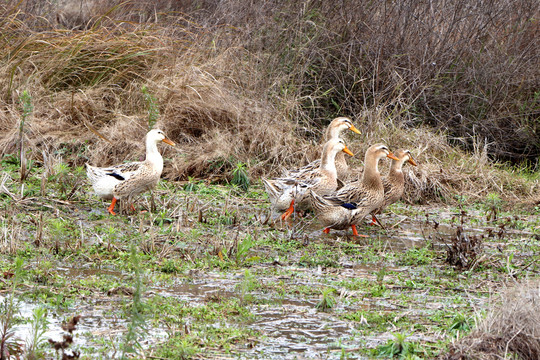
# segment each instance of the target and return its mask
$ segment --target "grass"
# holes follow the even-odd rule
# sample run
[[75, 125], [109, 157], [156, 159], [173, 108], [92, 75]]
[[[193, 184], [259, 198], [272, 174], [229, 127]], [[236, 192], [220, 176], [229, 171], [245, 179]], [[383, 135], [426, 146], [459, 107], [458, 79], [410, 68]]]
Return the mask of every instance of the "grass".
[[[508, 284], [537, 278], [540, 263], [537, 154], [534, 119], [538, 97], [528, 79], [535, 79], [536, 63], [523, 58], [536, 52], [534, 6], [501, 2], [489, 9], [446, 3], [428, 10], [422, 2], [403, 9], [400, 1], [385, 5], [354, 3], [347, 10], [315, 1], [300, 8], [296, 1], [269, 7], [266, 1], [220, 3], [217, 9], [194, 9], [178, 4], [130, 2], [106, 8], [99, 4], [77, 17], [64, 15], [54, 2], [28, 4], [24, 10], [10, 0], [0, 6], [1, 43], [7, 55], [0, 59], [3, 110], [0, 116], [0, 294], [27, 307], [43, 306], [49, 315], [47, 327], [54, 333], [65, 320], [84, 312], [81, 322], [93, 330], [77, 336], [72, 347], [84, 359], [138, 356], [170, 358], [217, 357], [267, 358], [302, 345], [329, 358], [355, 358], [366, 356], [432, 358], [450, 351], [474, 351], [474, 335], [481, 338], [511, 317], [497, 319], [492, 295]], [[349, 147], [360, 155], [371, 143], [383, 141], [393, 148], [409, 148], [420, 166], [404, 168], [407, 186], [403, 203], [392, 205], [382, 217], [387, 229], [366, 228], [369, 239], [356, 239], [341, 232], [324, 237], [310, 215], [293, 228], [267, 222], [268, 202], [258, 178], [317, 159], [324, 127], [334, 116], [350, 114], [364, 136], [346, 138]], [[164, 178], [154, 192], [158, 210], [153, 211], [147, 193], [135, 202], [145, 213], [111, 217], [92, 193], [84, 177], [84, 163], [103, 165], [138, 159], [143, 155], [142, 140], [148, 128], [161, 127], [179, 146], [162, 149], [165, 160]], [[472, 262], [469, 249], [457, 243], [452, 257], [444, 243], [483, 236]], [[18, 320], [13, 307], [3, 319], [3, 339], [13, 339]], [[522, 156], [524, 143], [532, 165], [520, 169], [497, 162]], [[37, 343], [29, 348], [53, 358], [55, 349]], [[520, 338], [516, 353], [530, 344], [528, 338]], [[351, 168], [360, 168], [362, 155], [350, 160]], [[519, 146], [515, 146], [515, 127], [522, 131]], [[1, 343], [16, 351], [19, 341]], [[46, 321], [35, 321], [38, 336]], [[483, 42], [481, 47], [470, 44], [471, 38]]]
[[[142, 343], [132, 351], [160, 357], [172, 356], [188, 358], [196, 355], [251, 353], [252, 346], [260, 350], [257, 329], [249, 324], [282, 313], [281, 307], [292, 302], [304, 309], [324, 309], [313, 319], [314, 325], [328, 316], [350, 324], [362, 339], [383, 337], [397, 327], [403, 333], [427, 340], [416, 341], [381, 340], [377, 346], [364, 348], [364, 354], [410, 353], [425, 358], [444, 351], [457, 333], [466, 334], [474, 328], [470, 320], [488, 299], [488, 295], [508, 279], [529, 277], [538, 269], [534, 261], [540, 254], [538, 243], [531, 239], [528, 246], [523, 246], [521, 238], [508, 235], [488, 237], [484, 241], [505, 246], [502, 252], [491, 246], [485, 248], [484, 261], [466, 273], [445, 263], [445, 249], [435, 246], [437, 237], [407, 249], [396, 247], [387, 239], [404, 236], [399, 229], [365, 229], [372, 238], [357, 242], [351, 238], [342, 238], [339, 232], [331, 238], [321, 236], [318, 229], [305, 228], [299, 239], [290, 239], [288, 232], [253, 220], [252, 213], [268, 207], [256, 185], [246, 193], [239, 193], [234, 186], [200, 184], [196, 190], [182, 188], [164, 180], [155, 192], [159, 211], [118, 217], [105, 216], [105, 205], [86, 192], [87, 184], [77, 188], [69, 202], [62, 200], [66, 194], [58, 190], [45, 198], [35, 193], [30, 203], [23, 198], [16, 201], [4, 194], [0, 199], [4, 204], [13, 203], [12, 209], [2, 206], [3, 225], [12, 229], [24, 227], [28, 232], [13, 232], [14, 253], [4, 246], [1, 255], [5, 264], [11, 263], [16, 254], [38, 265], [23, 272], [25, 294], [18, 294], [19, 301], [45, 303], [48, 309], [69, 316], [87, 301], [105, 301], [104, 329], [112, 325], [113, 314], [122, 314], [116, 321], [126, 325], [124, 335], [106, 340], [93, 336], [78, 336], [74, 350], [81, 352], [83, 359], [90, 352], [103, 354], [113, 352], [127, 342], [130, 327], [133, 323], [131, 293], [124, 293], [124, 287], [135, 289], [140, 281], [140, 313], [146, 327], [163, 330], [162, 338], [151, 332], [145, 335], [159, 344], [151, 351]], [[440, 237], [451, 236], [437, 230], [431, 220], [426, 222], [425, 212], [437, 211], [439, 221], [446, 219], [450, 227], [466, 226], [476, 216], [470, 214], [450, 222], [454, 209], [402, 207], [396, 216], [384, 214], [385, 218], [408, 217], [399, 227], [414, 227], [420, 236], [429, 237], [430, 230]], [[508, 229], [533, 231], [537, 223], [525, 220], [507, 222], [509, 213], [500, 210], [497, 220], [482, 217], [474, 226], [487, 228], [503, 225]], [[42, 169], [37, 166], [27, 179], [27, 183], [38, 185]], [[4, 183], [10, 194], [19, 194], [21, 185], [15, 180]], [[36, 233], [41, 225], [43, 236], [41, 243], [25, 242], [26, 237]], [[489, 199], [475, 210], [472, 203], [470, 212], [487, 211], [493, 202]], [[27, 211], [37, 206], [43, 214], [42, 221]], [[340, 348], [346, 353], [354, 344], [345, 339]], [[137, 201], [137, 206], [148, 206], [146, 195]], [[139, 272], [133, 264], [133, 248], [137, 253]], [[67, 178], [65, 187], [71, 188], [77, 179]], [[222, 221], [235, 216], [236, 221]], [[2, 271], [13, 271], [13, 266]], [[259, 315], [270, 309], [270, 314]], [[532, 257], [520, 256], [526, 252]]]

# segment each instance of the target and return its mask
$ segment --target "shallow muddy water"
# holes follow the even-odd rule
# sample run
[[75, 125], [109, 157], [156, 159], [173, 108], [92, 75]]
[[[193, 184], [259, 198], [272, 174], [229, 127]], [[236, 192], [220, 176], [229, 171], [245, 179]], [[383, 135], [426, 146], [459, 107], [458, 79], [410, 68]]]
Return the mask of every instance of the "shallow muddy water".
[[[392, 332], [381, 332], [371, 335], [364, 332], [367, 322], [343, 320], [342, 314], [348, 311], [374, 311], [381, 314], [401, 313], [411, 317], [420, 316], [443, 309], [461, 309], [464, 305], [454, 305], [447, 299], [429, 294], [428, 290], [417, 290], [412, 297], [412, 302], [405, 306], [384, 296], [372, 298], [368, 295], [336, 288], [337, 306], [327, 313], [316, 308], [321, 297], [312, 295], [284, 296], [252, 290], [248, 295], [257, 301], [246, 301], [245, 305], [253, 316], [253, 320], [240, 323], [234, 319], [223, 319], [221, 326], [243, 327], [255, 330], [262, 335], [251, 340], [249, 346], [242, 345], [235, 349], [236, 358], [276, 359], [340, 359], [345, 353], [349, 359], [363, 359], [357, 349], [373, 348], [393, 338]], [[64, 333], [61, 324], [77, 314], [82, 316], [76, 331], [74, 349], [84, 349], [83, 353], [102, 342], [121, 343], [126, 331], [127, 322], [120, 310], [132, 298], [119, 287], [109, 295], [105, 293], [95, 293], [75, 301], [67, 307], [48, 312], [47, 318], [49, 325], [43, 339], [60, 340]], [[315, 223], [306, 225], [301, 231], [307, 241], [332, 242], [351, 242], [368, 246], [376, 241], [384, 251], [400, 252], [425, 246], [428, 242], [436, 249], [443, 250], [455, 235], [457, 225], [437, 224], [431, 219], [420, 218], [412, 219], [403, 216], [381, 217], [385, 228], [384, 232], [377, 228], [363, 227], [369, 238], [354, 239], [347, 231], [333, 231], [328, 235], [322, 235], [320, 227]], [[231, 298], [243, 300], [246, 295], [241, 289], [245, 270], [215, 272], [197, 269], [185, 274], [172, 284], [155, 284], [146, 288], [144, 298], [157, 295], [174, 298], [187, 303], [191, 307], [202, 306], [208, 302]], [[392, 264], [364, 265], [349, 257], [340, 262], [341, 267], [325, 269], [321, 267], [296, 268], [292, 266], [271, 263], [254, 265], [252, 269], [277, 267], [296, 276], [284, 278], [268, 276], [257, 277], [257, 281], [265, 283], [284, 281], [286, 285], [324, 288], [328, 279], [363, 279], [376, 283], [376, 273], [382, 269], [397, 276], [402, 273], [406, 276], [410, 267]], [[67, 280], [94, 277], [112, 278], [120, 282], [132, 278], [132, 274], [120, 272], [111, 267], [97, 269], [81, 263], [81, 267], [59, 266], [54, 271]], [[32, 311], [41, 304], [34, 302], [18, 302], [19, 316], [29, 322], [15, 326], [16, 336], [25, 341], [30, 335]], [[156, 325], [141, 343], [143, 348], [150, 349], [167, 339], [169, 330], [164, 326]], [[517, 239], [533, 235], [522, 231], [513, 230], [503, 233], [506, 238]], [[469, 235], [488, 235], [486, 228], [464, 227]], [[423, 342], [436, 342], [438, 338], [413, 335], [408, 340]], [[396, 294], [408, 294], [409, 290], [389, 283], [387, 287]], [[484, 300], [479, 297], [470, 301], [479, 307]], [[104, 356], [114, 357], [117, 353], [109, 350]], [[347, 301], [348, 297], [356, 298], [356, 302]], [[6, 292], [0, 298], [4, 302]]]

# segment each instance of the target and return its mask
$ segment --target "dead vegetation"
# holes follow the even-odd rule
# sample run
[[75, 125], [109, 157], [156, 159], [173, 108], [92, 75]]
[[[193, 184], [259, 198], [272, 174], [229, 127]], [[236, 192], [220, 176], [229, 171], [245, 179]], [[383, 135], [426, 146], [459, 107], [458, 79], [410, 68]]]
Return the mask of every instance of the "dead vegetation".
[[485, 360], [506, 359], [535, 360], [540, 358], [540, 313], [537, 308], [540, 301], [540, 283], [536, 281], [528, 281], [521, 284], [517, 284], [507, 289], [494, 299], [485, 319], [480, 322], [475, 330], [465, 337], [455, 342], [450, 348], [447, 354], [440, 358], [446, 360]]
[[[422, 166], [406, 169], [407, 185], [405, 201], [420, 203], [436, 200], [451, 201], [456, 191], [477, 198], [494, 191], [511, 200], [529, 199], [537, 194], [538, 184], [514, 178], [492, 166], [492, 156], [517, 157], [506, 150], [511, 147], [523, 157], [537, 154], [527, 137], [520, 137], [528, 149], [515, 146], [515, 135], [509, 143], [501, 134], [514, 132], [514, 127], [500, 126], [498, 118], [505, 122], [520, 118], [520, 134], [534, 133], [537, 99], [531, 90], [538, 79], [533, 54], [538, 52], [538, 37], [533, 37], [537, 20], [528, 21], [539, 10], [533, 3], [523, 2], [513, 15], [505, 15], [509, 4], [502, 2], [481, 18], [480, 24], [470, 22], [484, 8], [464, 6], [462, 1], [441, 1], [437, 7], [406, 1], [381, 5], [344, 4], [330, 7], [324, 2], [280, 4], [263, 0], [247, 5], [243, 2], [110, 2], [102, 1], [55, 3], [57, 2], [9, 1], [0, 6], [1, 45], [7, 54], [0, 58], [0, 86], [5, 89], [0, 98], [0, 155], [16, 152], [22, 111], [20, 100], [23, 90], [29, 92], [34, 110], [24, 128], [27, 158], [43, 163], [49, 158], [58, 158], [76, 167], [88, 162], [103, 165], [143, 157], [142, 140], [150, 124], [151, 107], [156, 107], [159, 117], [157, 124], [179, 145], [176, 149], [162, 149], [167, 160], [164, 175], [170, 179], [206, 178], [210, 181], [230, 181], [237, 163], [246, 164], [251, 179], [280, 173], [283, 167], [299, 166], [319, 156], [321, 131], [334, 116], [351, 115], [363, 134], [360, 138], [347, 137], [358, 158], [352, 161], [360, 167], [363, 152], [371, 143], [384, 141], [392, 148], [409, 148]], [[495, 76], [477, 67], [485, 52], [500, 71]], [[468, 110], [467, 99], [481, 99], [484, 110]], [[518, 71], [525, 76], [521, 81], [502, 81]], [[157, 104], [149, 104], [142, 87], [146, 87]], [[504, 27], [505, 42], [497, 42], [495, 35]], [[471, 80], [479, 70], [484, 75], [482, 84]], [[494, 107], [506, 90], [507, 105]], [[452, 23], [443, 14], [458, 8]], [[519, 50], [520, 57], [510, 64], [508, 59]], [[452, 147], [450, 143], [463, 145], [470, 153]], [[490, 90], [493, 81], [505, 87]], [[519, 25], [515, 33], [510, 30], [510, 23]], [[520, 36], [520, 47], [510, 42]], [[486, 135], [488, 124], [497, 129]], [[494, 45], [505, 47], [494, 52]], [[481, 120], [482, 126], [471, 125]]]
[[483, 253], [484, 234], [469, 234], [465, 231], [464, 226], [465, 219], [468, 214], [463, 210], [460, 215], [460, 223], [456, 228], [455, 235], [451, 236], [450, 241], [450, 245], [443, 241], [447, 248], [447, 256], [445, 261], [449, 264], [458, 268], [468, 270], [474, 267]]

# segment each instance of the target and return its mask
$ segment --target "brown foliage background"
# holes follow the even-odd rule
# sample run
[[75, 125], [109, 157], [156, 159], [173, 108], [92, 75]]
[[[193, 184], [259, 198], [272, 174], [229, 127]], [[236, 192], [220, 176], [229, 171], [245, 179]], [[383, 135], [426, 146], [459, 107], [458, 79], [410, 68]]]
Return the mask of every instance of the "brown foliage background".
[[[370, 143], [385, 141], [392, 148], [409, 148], [423, 165], [409, 170], [407, 201], [449, 200], [457, 190], [480, 196], [496, 191], [515, 199], [532, 196], [538, 185], [509, 179], [490, 164], [492, 160], [528, 161], [535, 164], [540, 153], [539, 128], [540, 6], [536, 0], [471, 2], [463, 0], [373, 2], [345, 1], [181, 1], [7, 1], [0, 5], [1, 46], [6, 50], [0, 58], [0, 153], [9, 154], [15, 152], [21, 111], [20, 97], [23, 90], [30, 92], [35, 110], [25, 125], [25, 134], [33, 159], [56, 156], [77, 167], [88, 161], [102, 166], [143, 156], [142, 139], [152, 122], [152, 105], [159, 114], [158, 124], [180, 146], [162, 149], [168, 161], [165, 175], [172, 179], [186, 179], [190, 176], [225, 181], [238, 161], [247, 164], [252, 177], [278, 174], [283, 167], [298, 166], [319, 156], [319, 139], [325, 126], [336, 116], [350, 116], [363, 133], [362, 137], [346, 136], [356, 155], [352, 166], [361, 166], [362, 154]], [[141, 89], [145, 87], [154, 98], [150, 102]], [[451, 145], [467, 150], [467, 154]]]

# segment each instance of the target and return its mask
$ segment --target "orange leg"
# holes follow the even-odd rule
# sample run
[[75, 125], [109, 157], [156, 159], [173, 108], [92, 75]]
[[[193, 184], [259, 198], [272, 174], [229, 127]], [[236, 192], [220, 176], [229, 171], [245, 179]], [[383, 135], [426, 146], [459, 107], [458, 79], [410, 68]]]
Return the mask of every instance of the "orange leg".
[[372, 217], [372, 223], [371, 221], [370, 225], [375, 225], [377, 224], [377, 220], [375, 216], [373, 214]]
[[110, 214], [115, 215], [117, 214], [113, 211], [116, 203], [117, 201], [117, 200], [114, 196], [110, 205], [107, 209]]
[[284, 214], [282, 214], [281, 219], [284, 220], [288, 219], [294, 212], [294, 205], [295, 201], [294, 198], [291, 202], [290, 207], [286, 210]]
[[326, 228], [323, 230], [323, 234], [324, 233], [328, 234], [330, 232], [330, 228]]
[[366, 235], [362, 234], [358, 234], [357, 230], [355, 225], [353, 225], [355, 224], [351, 225], [351, 227], [353, 231], [353, 235], [356, 236], [365, 237], [369, 237]]

